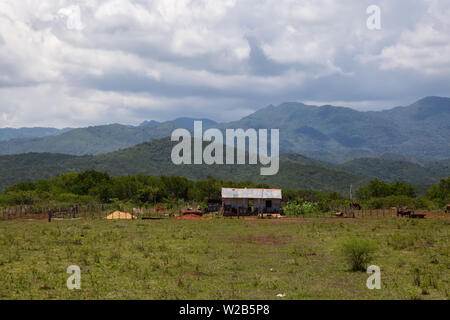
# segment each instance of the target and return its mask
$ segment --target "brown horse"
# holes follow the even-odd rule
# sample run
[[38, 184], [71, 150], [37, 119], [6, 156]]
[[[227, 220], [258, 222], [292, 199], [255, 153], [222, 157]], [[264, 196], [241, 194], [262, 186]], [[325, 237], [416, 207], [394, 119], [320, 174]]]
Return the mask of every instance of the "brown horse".
[[350, 203], [350, 208], [354, 208], [356, 209], [361, 210], [361, 208], [360, 204], [354, 201]]
[[447, 204], [446, 207], [445, 211], [446, 213], [450, 213], [450, 204]]

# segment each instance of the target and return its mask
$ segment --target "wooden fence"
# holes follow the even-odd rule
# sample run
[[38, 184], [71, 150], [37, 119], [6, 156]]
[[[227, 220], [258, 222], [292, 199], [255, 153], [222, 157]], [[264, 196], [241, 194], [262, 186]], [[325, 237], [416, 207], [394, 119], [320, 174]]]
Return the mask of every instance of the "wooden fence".
[[342, 212], [344, 215], [344, 217], [365, 218], [375, 218], [394, 217], [396, 216], [396, 212], [394, 210], [390, 209], [365, 209], [363, 208], [359, 210], [355, 209], [345, 208], [341, 208], [340, 210], [336, 210], [336, 212]]
[[156, 207], [118, 208], [110, 204], [89, 204], [85, 205], [61, 206], [22, 206], [0, 207], [0, 220], [29, 219], [49, 220], [54, 219], [76, 219], [80, 218], [93, 219], [100, 219], [105, 217], [115, 211], [123, 211], [131, 214], [139, 219], [147, 217], [148, 218], [160, 218], [166, 216], [174, 216], [180, 210], [176, 209], [168, 209], [160, 207]]
[[[131, 214], [138, 219], [171, 217], [179, 215], [179, 209], [168, 209], [160, 207], [117, 208], [110, 204], [87, 204], [85, 205], [61, 206], [22, 206], [0, 207], [0, 220], [29, 219], [76, 219], [80, 218], [91, 219], [102, 219], [116, 210], [126, 212]], [[344, 217], [357, 218], [375, 218], [396, 217], [396, 212], [390, 209], [379, 209], [375, 210], [365, 209], [357, 210], [346, 207], [335, 208], [329, 213], [324, 213], [316, 212], [297, 216], [301, 218], [321, 218], [335, 216], [335, 212], [342, 212]]]

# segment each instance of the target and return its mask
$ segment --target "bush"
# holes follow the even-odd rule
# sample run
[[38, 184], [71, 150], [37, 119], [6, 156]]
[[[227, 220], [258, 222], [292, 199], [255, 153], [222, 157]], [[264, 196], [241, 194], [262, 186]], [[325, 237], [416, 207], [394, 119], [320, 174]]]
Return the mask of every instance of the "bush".
[[444, 206], [449, 203], [450, 203], [450, 176], [449, 178], [443, 179], [436, 185], [432, 186], [427, 192], [427, 197], [437, 203], [440, 207]]
[[61, 193], [63, 194], [58, 194], [53, 197], [54, 201], [59, 204], [62, 203], [70, 205], [79, 204], [95, 203], [95, 198], [88, 196], [83, 196], [77, 195], [70, 193]]
[[315, 203], [309, 202], [297, 203], [293, 202], [290, 202], [285, 206], [284, 210], [286, 214], [291, 216], [302, 215], [309, 213], [313, 213], [317, 208], [317, 204]]
[[366, 269], [373, 257], [374, 252], [376, 251], [376, 247], [374, 243], [370, 239], [356, 238], [350, 238], [342, 243], [342, 251], [347, 261], [350, 265], [352, 271], [366, 271]]
[[323, 199], [318, 202], [317, 203], [317, 207], [318, 211], [323, 212], [323, 213], [335, 210], [338, 208], [348, 207], [349, 202], [348, 200], [336, 199]]

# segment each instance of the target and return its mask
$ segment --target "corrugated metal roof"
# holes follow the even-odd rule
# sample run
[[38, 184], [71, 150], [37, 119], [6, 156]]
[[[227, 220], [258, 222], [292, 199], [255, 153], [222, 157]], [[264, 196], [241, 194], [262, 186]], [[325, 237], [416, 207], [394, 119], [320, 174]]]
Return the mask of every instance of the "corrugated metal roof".
[[282, 193], [281, 189], [261, 189], [247, 188], [243, 189], [239, 188], [222, 188], [222, 198], [236, 198], [240, 199], [244, 198], [253, 199], [282, 199]]

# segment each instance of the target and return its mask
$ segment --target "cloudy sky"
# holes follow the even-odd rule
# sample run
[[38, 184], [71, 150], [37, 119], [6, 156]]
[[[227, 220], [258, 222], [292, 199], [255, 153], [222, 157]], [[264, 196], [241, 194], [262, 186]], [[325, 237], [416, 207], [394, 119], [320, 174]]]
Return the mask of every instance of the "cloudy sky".
[[[350, 106], [362, 110], [373, 110], [409, 104], [424, 96], [433, 95], [450, 96], [450, 0], [150, 0], [0, 0], [0, 127], [43, 126], [55, 127], [96, 125], [115, 122], [137, 124], [144, 120], [167, 120], [182, 116], [207, 117], [220, 121], [235, 120], [267, 105], [290, 101]], [[381, 30], [368, 30], [366, 22], [369, 16], [365, 11], [370, 4], [381, 7]]]

